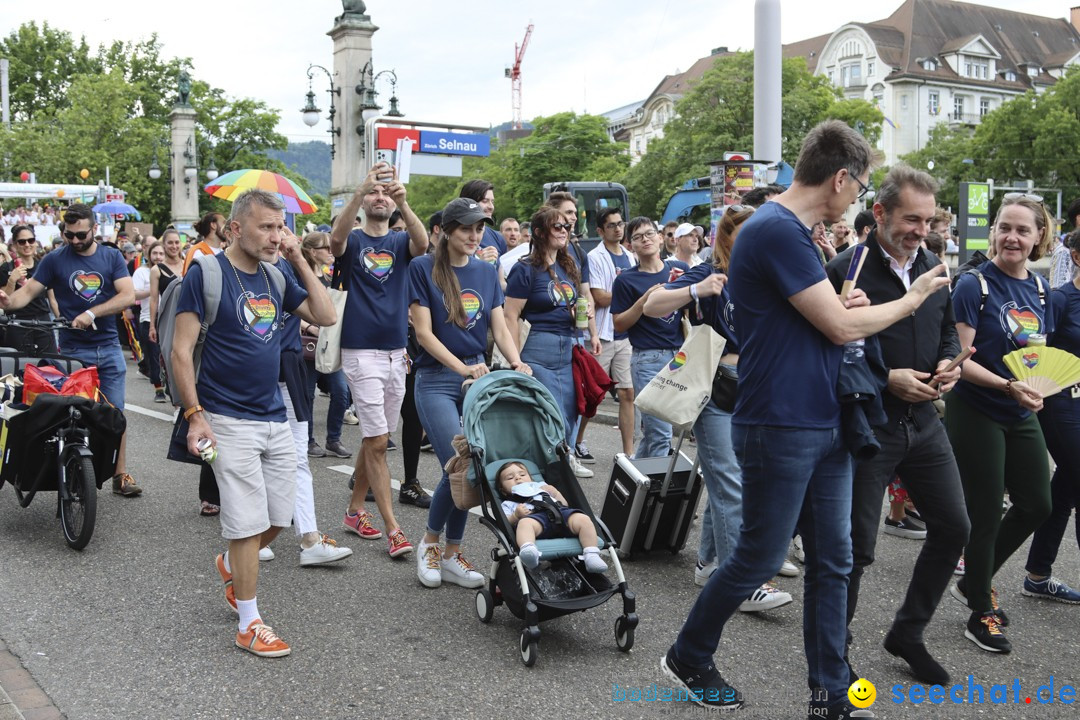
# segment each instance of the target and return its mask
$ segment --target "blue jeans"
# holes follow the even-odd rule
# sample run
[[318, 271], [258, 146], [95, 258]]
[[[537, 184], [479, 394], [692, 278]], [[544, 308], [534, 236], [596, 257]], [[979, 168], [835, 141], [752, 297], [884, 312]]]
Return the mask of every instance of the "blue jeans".
[[575, 343], [573, 336], [533, 330], [529, 334], [521, 353], [521, 360], [530, 366], [533, 371], [533, 376], [545, 386], [553, 395], [557, 405], [563, 410], [565, 427], [565, 440], [570, 448], [574, 447], [576, 436], [577, 413], [576, 392], [573, 379], [572, 360], [572, 348]]
[[123, 411], [124, 407], [126, 384], [126, 362], [119, 344], [96, 347], [78, 347], [69, 344], [63, 347], [62, 351], [64, 355], [78, 359], [87, 366], [93, 365], [97, 367], [100, 389], [105, 399], [119, 409]]
[[[452, 445], [453, 437], [462, 433], [461, 415], [462, 411], [462, 399], [461, 386], [465, 378], [447, 367], [439, 366], [417, 368], [414, 393], [417, 412], [442, 468], [455, 454]], [[468, 512], [457, 508], [453, 502], [448, 475], [444, 469], [439, 483], [433, 495], [429, 511], [427, 530], [434, 535], [441, 535], [445, 527], [447, 544], [459, 544], [463, 538]], [[461, 359], [467, 366], [484, 362], [483, 356]]]
[[735, 547], [739, 534], [742, 521], [742, 476], [731, 439], [731, 415], [709, 402], [699, 416], [694, 426], [700, 465], [707, 491], [708, 503], [703, 514], [698, 559], [704, 565], [715, 559], [718, 565], [723, 563], [731, 554]]
[[[645, 413], [641, 413], [642, 438], [636, 450], [635, 458], [664, 457], [669, 456], [671, 448], [672, 428], [670, 424]], [[656, 374], [672, 360], [678, 348], [659, 350], [633, 350], [631, 360], [631, 372], [636, 397], [640, 394]]]
[[[313, 361], [305, 361], [307, 388], [306, 400], [313, 409], [316, 385], [319, 379], [325, 379], [330, 397], [330, 401], [326, 419], [327, 430], [326, 441], [331, 442], [340, 441], [342, 432], [344, 414], [350, 405], [348, 386], [342, 369], [329, 374], [318, 373], [315, 369]], [[308, 425], [309, 444], [313, 439], [314, 417], [312, 412], [312, 421]]]
[[743, 476], [743, 522], [735, 549], [712, 575], [691, 610], [673, 648], [676, 659], [696, 668], [710, 665], [726, 622], [752, 592], [774, 576], [784, 561], [796, 524], [803, 538], [806, 555], [803, 634], [809, 673], [808, 683], [811, 690], [825, 688], [831, 705], [845, 697], [849, 685], [847, 665], [844, 661], [847, 581], [852, 567], [851, 528], [852, 463], [838, 428], [826, 430], [732, 425], [732, 437]]

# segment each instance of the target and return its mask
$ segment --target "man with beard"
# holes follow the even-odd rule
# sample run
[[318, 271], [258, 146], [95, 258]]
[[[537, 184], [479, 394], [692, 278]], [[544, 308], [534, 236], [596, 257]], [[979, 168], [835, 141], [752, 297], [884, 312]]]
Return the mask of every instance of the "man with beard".
[[[76, 203], [65, 210], [63, 235], [67, 240], [67, 246], [42, 258], [33, 277], [9, 297], [0, 291], [0, 308], [11, 310], [22, 308], [46, 290], [52, 290], [62, 317], [69, 319], [73, 330], [61, 330], [60, 343], [64, 354], [97, 367], [100, 390], [108, 402], [123, 411], [125, 396], [126, 363], [120, 347], [117, 325], [109, 316], [118, 314], [134, 303], [135, 297], [133, 284], [120, 251], [96, 244], [94, 232], [95, 224], [91, 207]], [[127, 497], [137, 496], [142, 492], [126, 469], [126, 433], [121, 442], [112, 484], [114, 493]]]
[[[331, 235], [331, 252], [343, 268], [348, 294], [342, 321], [341, 348], [342, 367], [352, 392], [354, 408], [363, 436], [354, 471], [355, 482], [344, 524], [347, 530], [367, 539], [380, 539], [384, 534], [372, 525], [372, 517], [363, 506], [369, 486], [385, 525], [390, 557], [411, 553], [413, 548], [396, 522], [390, 499], [390, 476], [386, 461], [388, 435], [395, 430], [405, 393], [408, 314], [408, 262], [425, 254], [429, 238], [422, 222], [406, 202], [406, 190], [393, 167], [381, 161], [372, 168], [338, 217]], [[389, 219], [397, 209], [406, 223], [406, 231], [389, 230]], [[365, 220], [360, 228], [351, 228], [349, 220], [362, 208]]]
[[831, 225], [831, 231], [833, 235], [833, 244], [837, 253], [842, 253], [850, 247], [851, 231], [846, 219], [841, 219]]
[[197, 254], [218, 254], [228, 245], [228, 239], [225, 232], [226, 222], [224, 216], [216, 212], [211, 212], [204, 215], [193, 227], [202, 239], [188, 249], [185, 259], [182, 274], [186, 273]]
[[[904, 599], [883, 644], [886, 651], [907, 661], [921, 683], [947, 685], [950, 676], [926, 650], [923, 634], [949, 581], [966, 542], [970, 528], [959, 472], [944, 429], [932, 402], [953, 387], [961, 372], [959, 367], [947, 373], [942, 370], [960, 351], [951, 298], [947, 293], [935, 293], [911, 315], [876, 334], [889, 375], [887, 390], [882, 397], [888, 423], [873, 430], [882, 447], [874, 458], [856, 463], [851, 508], [853, 566], [848, 586], [847, 619], [849, 626], [856, 609], [862, 573], [873, 562], [884, 489], [897, 474], [917, 507], [928, 531]], [[930, 175], [900, 164], [887, 174], [872, 209], [877, 223], [865, 242], [867, 256], [857, 283], [875, 306], [901, 298], [916, 279], [942, 263], [938, 258], [920, 246], [934, 218], [937, 183]], [[827, 266], [827, 273], [837, 290], [842, 286], [854, 249], [841, 254]], [[859, 676], [851, 670], [852, 683]]]

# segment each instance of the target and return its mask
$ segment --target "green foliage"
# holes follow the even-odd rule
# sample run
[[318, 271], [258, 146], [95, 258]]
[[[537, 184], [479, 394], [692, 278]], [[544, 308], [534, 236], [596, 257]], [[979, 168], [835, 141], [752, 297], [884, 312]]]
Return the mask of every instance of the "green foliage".
[[[919, 151], [906, 155], [900, 159], [914, 168], [930, 172], [940, 183], [940, 188], [937, 198], [938, 204], [944, 207], [958, 208], [958, 182], [978, 180], [972, 160], [974, 156], [972, 132], [964, 126], [951, 126], [947, 123], [940, 123], [931, 130], [927, 144]], [[930, 161], [934, 163], [934, 170], [927, 170]], [[876, 186], [880, 187], [879, 179]]]
[[75, 75], [101, 71], [100, 63], [91, 55], [84, 38], [77, 44], [68, 32], [52, 28], [46, 21], [39, 29], [36, 23], [29, 22], [14, 30], [5, 38], [0, 39], [0, 56], [9, 58], [10, 105], [12, 120], [18, 122], [51, 115], [68, 106], [67, 92]]

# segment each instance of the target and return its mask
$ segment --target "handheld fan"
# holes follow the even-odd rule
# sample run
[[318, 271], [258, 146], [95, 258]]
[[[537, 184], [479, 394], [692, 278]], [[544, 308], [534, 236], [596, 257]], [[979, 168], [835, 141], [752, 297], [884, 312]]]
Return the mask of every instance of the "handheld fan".
[[1036, 346], [1019, 349], [1004, 356], [1003, 360], [1016, 379], [1024, 382], [1040, 393], [1045, 399], [1080, 381], [1080, 358], [1066, 351], [1054, 347]]

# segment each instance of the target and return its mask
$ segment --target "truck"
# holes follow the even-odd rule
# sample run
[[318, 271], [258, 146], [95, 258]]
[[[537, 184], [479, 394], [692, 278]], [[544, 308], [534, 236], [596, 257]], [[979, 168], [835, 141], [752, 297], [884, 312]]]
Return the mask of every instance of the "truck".
[[624, 219], [629, 219], [629, 206], [626, 188], [620, 183], [597, 181], [565, 181], [544, 184], [543, 191], [545, 202], [551, 193], [559, 191], [568, 192], [577, 200], [578, 210], [578, 227], [574, 233], [580, 236], [579, 243], [583, 251], [587, 252], [595, 247], [601, 241], [596, 224], [596, 219], [600, 211], [609, 207], [618, 207]]

